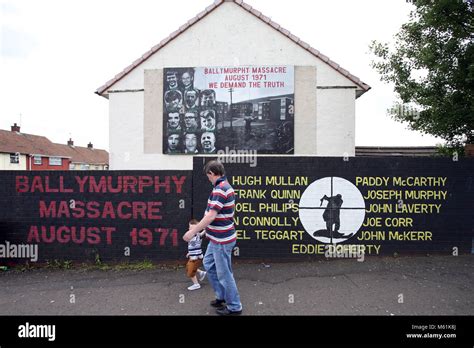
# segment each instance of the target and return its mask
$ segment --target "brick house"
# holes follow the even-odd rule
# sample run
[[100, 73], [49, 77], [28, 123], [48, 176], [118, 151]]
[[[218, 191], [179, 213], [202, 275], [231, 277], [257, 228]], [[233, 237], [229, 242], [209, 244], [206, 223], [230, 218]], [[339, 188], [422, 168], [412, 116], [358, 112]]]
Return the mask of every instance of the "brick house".
[[71, 139], [68, 145], [64, 145], [51, 142], [49, 139], [43, 136], [34, 135], [20, 132], [20, 128], [16, 123], [11, 127], [11, 131], [4, 130], [0, 130], [0, 170], [82, 170], [80, 169], [95, 170], [108, 169], [108, 151], [93, 148], [91, 143], [88, 147], [74, 147]]
[[104, 150], [100, 149], [94, 149], [93, 144], [89, 143], [87, 147], [75, 146], [72, 140], [70, 139], [67, 145], [56, 144], [60, 152], [70, 157], [70, 170], [108, 170], [108, 152]]

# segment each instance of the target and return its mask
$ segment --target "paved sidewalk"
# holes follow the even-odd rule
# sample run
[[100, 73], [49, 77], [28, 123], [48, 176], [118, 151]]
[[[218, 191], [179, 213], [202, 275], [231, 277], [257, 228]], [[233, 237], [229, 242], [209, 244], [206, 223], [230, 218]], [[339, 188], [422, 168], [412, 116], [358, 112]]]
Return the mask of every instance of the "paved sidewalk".
[[[474, 255], [456, 256], [368, 257], [363, 263], [352, 259], [291, 263], [234, 263], [234, 271], [241, 296], [245, 315], [474, 315]], [[134, 271], [37, 270], [24, 272], [12, 271], [0, 272], [0, 315], [216, 315], [208, 302], [215, 297], [206, 279], [201, 289], [192, 292], [186, 289], [190, 284], [183, 269], [157, 269]], [[75, 297], [75, 303], [70, 303], [71, 295]]]

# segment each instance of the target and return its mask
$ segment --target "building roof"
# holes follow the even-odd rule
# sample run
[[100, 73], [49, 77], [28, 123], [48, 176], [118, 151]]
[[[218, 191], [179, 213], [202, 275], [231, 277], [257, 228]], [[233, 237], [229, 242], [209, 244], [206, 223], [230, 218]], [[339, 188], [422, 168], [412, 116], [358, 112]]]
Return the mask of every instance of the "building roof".
[[0, 153], [17, 153], [29, 155], [40, 155], [50, 157], [55, 157], [70, 158], [73, 163], [107, 164], [108, 162], [109, 155], [107, 151], [99, 149], [92, 149], [85, 147], [64, 145], [51, 142], [47, 137], [4, 130], [0, 130]]
[[429, 147], [378, 147], [360, 146], [356, 146], [355, 151], [356, 157], [362, 157], [393, 156], [416, 157], [432, 157], [438, 155], [437, 147], [433, 146]]
[[5, 153], [15, 153], [17, 152], [21, 154], [35, 154], [47, 156], [60, 156], [55, 144], [53, 143], [46, 137], [4, 130], [0, 130], [0, 152]]
[[137, 67], [170, 42], [217, 8], [225, 2], [233, 2], [279, 32], [287, 37], [301, 47], [333, 68], [360, 87], [362, 91], [357, 96], [361, 95], [370, 89], [371, 87], [342, 67], [298, 37], [294, 35], [288, 30], [282, 27], [271, 19], [241, 0], [214, 0], [216, 1], [176, 30], [158, 44], [153, 47], [121, 72], [102, 86], [97, 89], [95, 93], [104, 97], [104, 92], [107, 90]]
[[108, 164], [109, 155], [107, 151], [100, 149], [86, 148], [88, 147], [73, 146], [58, 144], [56, 144], [62, 153], [67, 154], [71, 158], [71, 163], [78, 163], [101, 164]]

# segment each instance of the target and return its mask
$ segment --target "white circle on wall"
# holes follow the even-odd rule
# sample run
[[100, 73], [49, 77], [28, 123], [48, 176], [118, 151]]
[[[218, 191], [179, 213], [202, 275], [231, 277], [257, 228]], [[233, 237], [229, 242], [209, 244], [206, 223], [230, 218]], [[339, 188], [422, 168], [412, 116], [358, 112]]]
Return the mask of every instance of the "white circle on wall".
[[343, 242], [355, 235], [361, 227], [365, 217], [365, 202], [361, 193], [356, 186], [349, 181], [339, 177], [327, 177], [317, 180], [309, 185], [302, 195], [299, 204], [299, 217], [302, 224], [307, 233], [313, 238], [323, 243], [328, 243], [335, 244]]

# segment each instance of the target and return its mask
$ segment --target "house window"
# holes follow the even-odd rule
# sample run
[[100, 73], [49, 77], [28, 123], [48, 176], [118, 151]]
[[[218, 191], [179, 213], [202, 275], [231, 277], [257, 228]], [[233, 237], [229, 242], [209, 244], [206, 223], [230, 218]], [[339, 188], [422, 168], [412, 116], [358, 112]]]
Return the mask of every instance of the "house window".
[[42, 163], [42, 157], [40, 156], [34, 156], [34, 164], [37, 165], [41, 165]]
[[11, 153], [10, 156], [10, 163], [17, 164], [19, 163], [19, 153]]
[[62, 158], [58, 157], [50, 157], [49, 160], [49, 165], [54, 166], [61, 166], [62, 164]]
[[89, 170], [89, 164], [82, 164], [81, 167], [82, 170]]
[[75, 168], [75, 164], [71, 163], [69, 165], [69, 169], [72, 170], [76, 169]]

